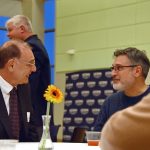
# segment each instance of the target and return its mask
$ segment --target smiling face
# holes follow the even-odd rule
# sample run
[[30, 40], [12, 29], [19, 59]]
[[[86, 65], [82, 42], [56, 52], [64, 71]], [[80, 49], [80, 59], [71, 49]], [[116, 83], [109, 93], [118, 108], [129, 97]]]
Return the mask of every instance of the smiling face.
[[28, 83], [29, 77], [31, 73], [36, 71], [35, 60], [33, 53], [30, 46], [25, 42], [18, 40], [10, 40], [3, 44], [0, 49], [0, 75], [9, 83], [13, 86], [17, 86], [19, 84], [23, 84]]
[[29, 77], [31, 73], [36, 71], [35, 61], [32, 51], [30, 49], [22, 47], [22, 51], [21, 49], [22, 53], [21, 58], [17, 59], [16, 57], [14, 60], [14, 65], [12, 74], [13, 76], [13, 81], [14, 83], [12, 84], [21, 84], [28, 83], [29, 79]]
[[[136, 82], [137, 72], [136, 70], [138, 66], [137, 65], [133, 66], [131, 66], [135, 64], [132, 64], [126, 55], [121, 55], [117, 57], [116, 57], [113, 63], [113, 67], [114, 67], [112, 71], [112, 79], [113, 87], [115, 90], [124, 91], [131, 89], [133, 87], [135, 82]], [[122, 67], [125, 66], [127, 67]]]

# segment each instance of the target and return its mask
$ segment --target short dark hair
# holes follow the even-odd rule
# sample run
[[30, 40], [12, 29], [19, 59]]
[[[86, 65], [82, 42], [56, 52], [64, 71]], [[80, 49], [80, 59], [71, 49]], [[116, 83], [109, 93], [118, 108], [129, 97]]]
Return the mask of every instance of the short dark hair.
[[7, 46], [2, 46], [0, 49], [0, 68], [3, 68], [8, 61], [13, 58], [20, 58], [21, 56], [21, 52], [18, 46], [12, 43], [13, 44], [11, 44]]
[[146, 78], [148, 74], [150, 66], [150, 62], [147, 56], [145, 51], [140, 50], [134, 47], [127, 47], [129, 48], [121, 49], [117, 49], [114, 53], [114, 57], [117, 57], [121, 55], [126, 55], [130, 61], [131, 61], [132, 65], [140, 65], [142, 68], [142, 70], [144, 78]]

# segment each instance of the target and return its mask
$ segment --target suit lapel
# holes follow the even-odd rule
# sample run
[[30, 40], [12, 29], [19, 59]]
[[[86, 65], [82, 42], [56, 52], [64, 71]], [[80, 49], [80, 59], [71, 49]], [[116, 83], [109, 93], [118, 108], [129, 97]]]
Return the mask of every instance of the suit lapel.
[[24, 133], [28, 134], [27, 133], [28, 127], [27, 116], [27, 112], [30, 112], [30, 110], [27, 99], [29, 98], [28, 95], [28, 91], [27, 93], [28, 87], [27, 85], [19, 85], [17, 88], [18, 99], [19, 103], [19, 107], [21, 118], [21, 123], [23, 126], [23, 128], [21, 130], [25, 129]]
[[17, 88], [17, 92], [19, 104], [19, 108], [21, 117], [21, 120], [24, 126], [26, 126], [25, 123], [27, 122], [26, 109], [26, 103], [25, 105], [26, 100], [25, 102], [26, 97], [23, 93], [23, 91], [21, 87], [22, 86], [18, 86]]
[[7, 133], [10, 138], [12, 137], [10, 126], [9, 118], [8, 114], [4, 100], [4, 98], [3, 98], [1, 90], [0, 91], [0, 119], [2, 122]]

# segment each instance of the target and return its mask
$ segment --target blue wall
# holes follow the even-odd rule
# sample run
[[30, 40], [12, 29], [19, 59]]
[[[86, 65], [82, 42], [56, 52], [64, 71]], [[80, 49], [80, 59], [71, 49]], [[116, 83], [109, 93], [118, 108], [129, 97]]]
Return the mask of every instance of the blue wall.
[[5, 29], [5, 22], [10, 18], [8, 17], [0, 16], [0, 45], [1, 45], [8, 40], [8, 38], [6, 34], [7, 34], [6, 30]]
[[44, 25], [45, 31], [44, 38], [44, 42], [46, 49], [47, 49], [50, 60], [51, 66], [51, 83], [54, 83], [55, 69], [55, 0], [46, 0], [44, 6]]

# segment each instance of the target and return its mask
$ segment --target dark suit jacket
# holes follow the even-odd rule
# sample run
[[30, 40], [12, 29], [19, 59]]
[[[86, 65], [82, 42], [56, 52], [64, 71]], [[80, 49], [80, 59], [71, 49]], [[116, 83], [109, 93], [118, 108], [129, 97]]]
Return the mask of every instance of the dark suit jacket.
[[[29, 37], [25, 40], [32, 48], [32, 51], [34, 55], [35, 59], [36, 67], [37, 67], [37, 71], [31, 74], [29, 82], [30, 82], [31, 89], [32, 103], [33, 107], [36, 112], [39, 112], [39, 117], [44, 114], [46, 114], [46, 109], [47, 103], [43, 96], [45, 90], [48, 86], [50, 83], [50, 63], [48, 55], [46, 50], [40, 39], [36, 36], [38, 35], [33, 35]], [[53, 121], [53, 117], [52, 115], [51, 122], [52, 123]], [[52, 111], [52, 107], [50, 110]]]
[[[42, 120], [39, 122], [37, 122], [36, 118], [36, 114], [33, 113], [33, 109], [32, 108], [30, 94], [29, 85], [25, 84], [27, 85], [21, 85], [17, 87], [17, 92], [19, 105], [20, 119], [20, 136], [19, 141], [24, 141], [22, 142], [31, 141], [39, 141], [40, 138], [38, 134], [38, 126], [41, 126], [42, 122]], [[8, 114], [4, 100], [2, 94], [1, 89], [0, 91], [0, 139], [12, 139], [12, 134], [11, 130], [10, 125]], [[27, 121], [27, 112], [30, 112], [30, 123], [28, 122]]]

